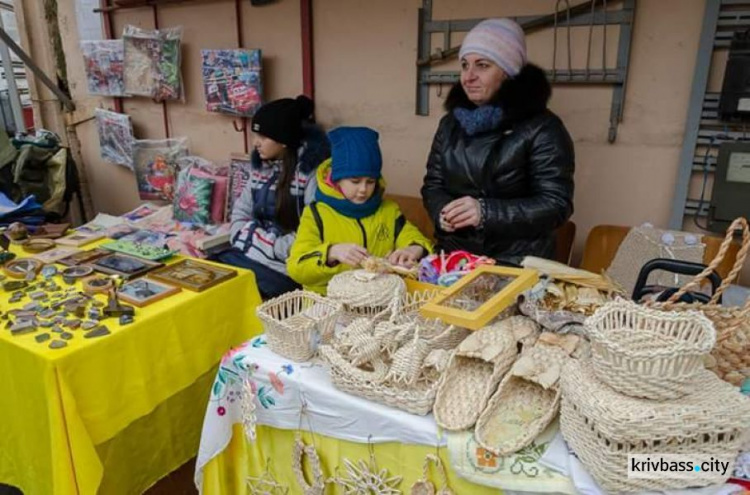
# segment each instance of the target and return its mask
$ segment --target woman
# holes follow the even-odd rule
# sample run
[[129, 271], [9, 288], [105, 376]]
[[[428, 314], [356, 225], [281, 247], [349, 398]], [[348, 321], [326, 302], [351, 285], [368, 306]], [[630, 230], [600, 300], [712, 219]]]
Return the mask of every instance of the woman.
[[517, 264], [527, 255], [553, 258], [555, 249], [555, 231], [573, 214], [573, 193], [574, 153], [572, 141], [561, 120], [546, 107], [552, 90], [541, 68], [527, 63], [524, 34], [519, 25], [510, 19], [490, 19], [481, 22], [468, 33], [459, 52], [461, 67], [460, 80], [451, 90], [445, 102], [447, 113], [441, 120], [432, 145], [422, 191], [423, 200], [436, 228], [438, 248], [446, 251], [463, 250], [492, 257], [503, 263]]
[[286, 264], [304, 206], [314, 199], [316, 184], [314, 176], [317, 166], [330, 156], [330, 147], [324, 131], [310, 121], [314, 103], [304, 95], [294, 99], [286, 98], [267, 103], [258, 110], [253, 118], [252, 129], [255, 133], [254, 148], [251, 157], [251, 175], [239, 199], [233, 207], [230, 219], [231, 223], [230, 238], [233, 248], [218, 255], [218, 261], [252, 270], [255, 274], [259, 292], [264, 299], [272, 298], [300, 287], [287, 275]]

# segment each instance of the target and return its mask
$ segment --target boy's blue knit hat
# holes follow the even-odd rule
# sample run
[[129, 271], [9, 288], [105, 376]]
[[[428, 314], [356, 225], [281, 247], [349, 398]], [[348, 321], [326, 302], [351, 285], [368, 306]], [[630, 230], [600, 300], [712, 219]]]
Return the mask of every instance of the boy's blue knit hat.
[[332, 171], [331, 178], [334, 182], [342, 179], [356, 177], [369, 177], [377, 179], [381, 178], [382, 157], [378, 142], [379, 134], [370, 128], [362, 127], [339, 127], [329, 132], [328, 136], [331, 144]]

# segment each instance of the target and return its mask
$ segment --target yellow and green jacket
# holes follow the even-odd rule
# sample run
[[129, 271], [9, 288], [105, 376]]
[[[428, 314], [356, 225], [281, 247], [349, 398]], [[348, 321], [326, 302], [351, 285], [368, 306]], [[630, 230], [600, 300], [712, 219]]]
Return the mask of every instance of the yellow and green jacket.
[[[295, 241], [291, 248], [290, 254], [287, 260], [287, 269], [290, 277], [307, 289], [325, 295], [328, 283], [333, 276], [353, 268], [344, 264], [328, 266], [328, 251], [331, 245], [342, 243], [352, 243], [363, 245], [372, 256], [384, 257], [395, 250], [418, 244], [428, 252], [432, 252], [432, 243], [412, 224], [406, 220], [395, 202], [384, 199], [374, 214], [358, 219], [346, 216], [329, 205], [319, 201], [314, 202], [307, 206], [303, 212]], [[331, 161], [327, 160], [317, 168], [317, 183], [320, 193], [344, 200], [343, 194], [331, 186], [327, 178], [330, 171]], [[384, 191], [385, 182], [381, 179], [378, 190], [381, 195]]]

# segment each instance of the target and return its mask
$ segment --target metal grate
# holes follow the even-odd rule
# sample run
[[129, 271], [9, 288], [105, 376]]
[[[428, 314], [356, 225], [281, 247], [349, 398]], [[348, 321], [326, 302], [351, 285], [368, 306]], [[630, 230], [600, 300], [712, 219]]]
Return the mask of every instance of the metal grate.
[[688, 197], [690, 183], [694, 174], [713, 174], [716, 168], [716, 154], [721, 143], [728, 141], [750, 142], [750, 125], [742, 122], [725, 122], [719, 120], [718, 109], [720, 93], [706, 91], [714, 52], [721, 49], [728, 49], [735, 31], [750, 29], [750, 1], [730, 0], [707, 0], [706, 5], [692, 88], [675, 192], [669, 226], [673, 229], [682, 229], [685, 216], [706, 216], [711, 198], [704, 198], [702, 205], [699, 199]]

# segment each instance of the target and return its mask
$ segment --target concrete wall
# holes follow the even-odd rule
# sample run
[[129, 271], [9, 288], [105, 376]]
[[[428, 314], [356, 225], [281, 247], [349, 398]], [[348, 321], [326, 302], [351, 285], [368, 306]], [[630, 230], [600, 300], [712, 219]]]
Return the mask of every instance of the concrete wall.
[[[639, 0], [634, 30], [624, 116], [615, 145], [606, 143], [612, 90], [606, 87], [555, 86], [551, 107], [562, 117], [575, 141], [577, 157], [575, 222], [578, 226], [577, 251], [592, 226], [604, 223], [635, 225], [648, 221], [664, 227], [669, 218], [705, 0]], [[318, 0], [314, 2], [315, 81], [318, 120], [328, 127], [343, 124], [372, 126], [380, 131], [385, 162], [385, 175], [392, 193], [418, 195], [430, 141], [441, 115], [440, 87], [432, 87], [430, 117], [414, 116], [416, 70], [417, 10], [422, 0]], [[205, 112], [201, 82], [199, 49], [237, 47], [233, 0], [217, 0], [159, 7], [160, 26], [184, 26], [184, 66], [186, 102], [167, 105], [172, 136], [189, 136], [192, 151], [215, 161], [226, 160], [231, 152], [243, 152], [243, 136], [233, 131], [231, 118]], [[267, 98], [294, 96], [302, 91], [300, 23], [299, 4], [296, 0], [281, 0], [266, 7], [254, 7], [242, 0], [245, 47], [263, 49]], [[138, 204], [135, 182], [130, 172], [100, 160], [95, 126], [88, 120], [77, 127], [96, 210], [118, 214]], [[435, 18], [460, 18], [547, 13], [555, 3], [508, 0], [502, 2], [435, 0]], [[99, 105], [112, 106], [111, 101], [87, 96], [82, 65], [78, 52], [73, 1], [60, 1], [60, 17], [71, 89], [83, 116]], [[146, 99], [127, 99], [124, 110], [132, 116], [138, 138], [164, 138], [161, 106]], [[529, 59], [547, 68], [552, 64], [552, 30], [528, 36]], [[127, 23], [153, 28], [153, 12], [147, 8], [115, 12], [116, 33]], [[587, 27], [573, 30], [573, 66], [581, 67], [585, 60]], [[618, 29], [608, 29], [608, 64], [614, 66]], [[597, 68], [601, 60], [601, 28], [595, 30], [591, 62]], [[559, 31], [558, 68], [566, 64], [565, 30]], [[435, 68], [444, 69], [457, 66], [452, 62]]]

